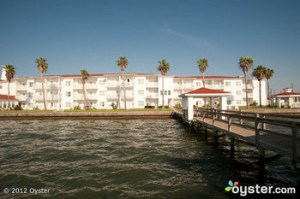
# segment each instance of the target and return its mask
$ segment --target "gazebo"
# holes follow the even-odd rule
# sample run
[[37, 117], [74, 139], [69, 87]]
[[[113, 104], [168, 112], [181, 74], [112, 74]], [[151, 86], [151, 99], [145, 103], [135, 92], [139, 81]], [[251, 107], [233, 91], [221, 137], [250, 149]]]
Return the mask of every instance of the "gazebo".
[[292, 88], [286, 88], [285, 87], [284, 92], [273, 95], [272, 98], [276, 100], [275, 101], [278, 107], [285, 107], [296, 108], [300, 108], [300, 93], [295, 92], [294, 93]]
[[194, 112], [194, 105], [196, 105], [196, 103], [195, 99], [203, 98], [206, 99], [208, 98], [209, 103], [210, 107], [213, 107], [213, 103], [216, 102], [218, 102], [220, 106], [221, 109], [226, 109], [226, 105], [227, 105], [226, 101], [226, 97], [231, 95], [231, 93], [220, 90], [206, 88], [202, 87], [203, 88], [196, 89], [180, 95], [181, 98], [182, 96], [182, 106], [184, 110], [187, 110], [187, 119], [189, 120], [193, 120]]
[[15, 97], [15, 96], [8, 95], [4, 95], [0, 94], [0, 109], [4, 108], [4, 109], [13, 107], [17, 105], [18, 103], [18, 101]]

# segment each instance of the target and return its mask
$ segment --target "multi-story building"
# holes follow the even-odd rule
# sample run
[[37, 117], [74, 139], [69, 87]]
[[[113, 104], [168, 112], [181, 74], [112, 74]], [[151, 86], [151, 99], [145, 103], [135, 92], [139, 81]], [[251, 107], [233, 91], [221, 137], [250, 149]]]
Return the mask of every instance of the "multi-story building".
[[[84, 104], [83, 91], [83, 87], [80, 75], [47, 75], [42, 80], [39, 76], [31, 77], [14, 78], [10, 84], [10, 94], [14, 96], [19, 102], [23, 109], [43, 109], [44, 105], [42, 81], [44, 81], [45, 96], [48, 109], [58, 110], [71, 109], [77, 106], [83, 108]], [[143, 108], [146, 106], [162, 106], [162, 76], [159, 74], [143, 74], [135, 73], [133, 74], [125, 74], [126, 102], [128, 108]], [[121, 74], [91, 74], [86, 83], [85, 87], [88, 104], [91, 108], [104, 109], [110, 109], [114, 103], [119, 105], [119, 107], [124, 108], [124, 101]], [[228, 105], [235, 108], [246, 105], [246, 95], [244, 78], [239, 76], [205, 76], [205, 82], [206, 88], [217, 89], [230, 92], [232, 96]], [[164, 83], [165, 97], [164, 101], [165, 105], [173, 106], [181, 101], [180, 95], [184, 93], [198, 88], [203, 87], [202, 78], [199, 76], [164, 76]], [[259, 85], [257, 80], [252, 78], [247, 78], [249, 103], [259, 102]], [[8, 83], [4, 75], [5, 71], [3, 69], [0, 84], [0, 94], [8, 94]], [[262, 80], [262, 105], [267, 104], [267, 99], [266, 82]], [[204, 105], [205, 100], [199, 99], [198, 104], [200, 107]]]

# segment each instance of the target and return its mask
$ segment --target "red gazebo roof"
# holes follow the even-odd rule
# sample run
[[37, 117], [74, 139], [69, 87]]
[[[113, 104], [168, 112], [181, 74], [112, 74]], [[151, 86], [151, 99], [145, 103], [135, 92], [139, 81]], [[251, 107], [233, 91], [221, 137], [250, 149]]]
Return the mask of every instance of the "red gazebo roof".
[[231, 93], [229, 92], [221, 91], [223, 90], [212, 89], [201, 87], [201, 88], [190, 91], [186, 93], [182, 94], [182, 96], [222, 96], [231, 95]]
[[280, 96], [282, 97], [287, 96], [285, 97], [294, 96], [300, 96], [300, 93], [292, 92], [284, 92], [282, 93], [281, 93], [273, 95], [273, 96], [277, 97], [277, 96], [281, 97]]
[[8, 95], [4, 95], [0, 94], [0, 100], [16, 100], [15, 96]]

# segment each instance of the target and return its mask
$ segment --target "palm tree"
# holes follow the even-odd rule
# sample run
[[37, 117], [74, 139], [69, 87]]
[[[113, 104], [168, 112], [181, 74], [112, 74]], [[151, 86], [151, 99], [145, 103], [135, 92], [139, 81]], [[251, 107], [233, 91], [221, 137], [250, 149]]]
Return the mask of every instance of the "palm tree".
[[159, 61], [159, 66], [158, 64], [157, 70], [161, 72], [162, 78], [162, 109], [164, 110], [165, 103], [164, 102], [165, 95], [164, 86], [164, 77], [168, 72], [170, 70], [170, 66], [165, 59], [161, 59], [163, 60]]
[[124, 97], [124, 106], [125, 110], [127, 110], [126, 97], [125, 81], [124, 76], [124, 72], [128, 64], [128, 61], [126, 57], [124, 56], [120, 56], [118, 60], [116, 62], [117, 64], [120, 68], [122, 75], [122, 82]]
[[274, 72], [274, 70], [269, 68], [266, 68], [265, 73], [265, 77], [267, 80], [267, 85], [268, 95], [267, 98], [270, 106], [270, 85], [269, 81], [272, 76], [273, 76]]
[[10, 84], [15, 74], [15, 67], [13, 65], [9, 64], [5, 66], [5, 75], [8, 82], [8, 96], [10, 99]]
[[87, 100], [86, 95], [86, 91], [85, 86], [86, 82], [88, 79], [90, 75], [89, 74], [87, 71], [88, 70], [83, 69], [85, 70], [82, 70], [80, 71], [81, 75], [82, 84], [83, 88], [82, 86], [83, 91], [84, 103], [84, 109], [87, 110], [88, 108]]
[[37, 58], [35, 62], [37, 65], [38, 70], [39, 70], [42, 83], [43, 97], [44, 105], [44, 109], [47, 110], [47, 106], [46, 101], [45, 92], [44, 83], [43, 74], [47, 72], [48, 66], [47, 60], [45, 58], [39, 57], [41, 58]]
[[259, 104], [261, 108], [262, 106], [261, 91], [261, 82], [265, 76], [265, 74], [266, 68], [264, 67], [265, 66], [259, 65], [255, 68], [254, 69], [252, 75], [252, 76], [256, 77], [259, 82]]
[[201, 74], [202, 72], [202, 77], [203, 87], [205, 88], [204, 74], [206, 71], [208, 67], [208, 60], [206, 58], [202, 58], [198, 60], [197, 63], [199, 67]]
[[246, 102], [247, 108], [249, 108], [248, 99], [247, 81], [247, 73], [253, 65], [253, 61], [254, 62], [252, 58], [250, 57], [240, 57], [239, 62], [239, 66], [242, 70], [244, 74], [245, 85], [246, 95]]

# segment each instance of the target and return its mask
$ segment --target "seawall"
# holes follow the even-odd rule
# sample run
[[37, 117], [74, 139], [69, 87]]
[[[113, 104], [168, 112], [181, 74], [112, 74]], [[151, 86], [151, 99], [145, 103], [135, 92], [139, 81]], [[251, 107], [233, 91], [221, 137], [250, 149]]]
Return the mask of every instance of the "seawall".
[[163, 119], [172, 118], [173, 114], [173, 111], [119, 111], [113, 112], [115, 111], [109, 112], [39, 112], [35, 113], [31, 112], [25, 112], [19, 111], [21, 112], [0, 112], [0, 119], [46, 119], [50, 118], [54, 119], [65, 118], [73, 118], [71, 119], [82, 118], [115, 119]]

